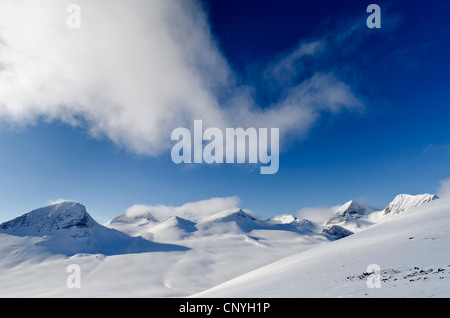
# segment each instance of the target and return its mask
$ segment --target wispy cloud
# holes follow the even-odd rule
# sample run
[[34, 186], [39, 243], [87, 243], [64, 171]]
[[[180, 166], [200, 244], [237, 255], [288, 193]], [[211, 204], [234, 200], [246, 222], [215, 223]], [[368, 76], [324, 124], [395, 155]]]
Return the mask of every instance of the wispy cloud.
[[75, 200], [66, 199], [62, 198], [60, 198], [55, 200], [51, 199], [47, 200], [46, 204], [48, 205], [52, 205], [59, 204], [65, 202], [78, 202]]
[[137, 204], [130, 207], [126, 210], [126, 215], [132, 217], [151, 214], [150, 215], [161, 221], [173, 216], [176, 216], [188, 219], [195, 220], [205, 216], [231, 209], [237, 209], [241, 203], [241, 200], [237, 197], [228, 197], [222, 198], [213, 198], [205, 200], [187, 203], [180, 206], [154, 205], [149, 205]]
[[309, 42], [303, 41], [298, 44], [297, 48], [273, 61], [267, 68], [264, 74], [266, 78], [270, 78], [277, 81], [282, 85], [290, 85], [297, 80], [298, 75], [305, 72], [308, 68], [305, 64], [305, 58], [316, 56], [326, 49], [326, 43], [323, 38]]
[[311, 221], [315, 222], [319, 224], [322, 224], [329, 220], [329, 219], [335, 215], [337, 210], [342, 205], [335, 205], [337, 206], [327, 207], [305, 207], [298, 211], [297, 216], [298, 218], [303, 219], [307, 219]]
[[424, 149], [422, 150], [423, 154], [444, 153], [450, 154], [450, 144], [438, 145], [430, 144]]
[[443, 197], [449, 197], [450, 195], [450, 177], [444, 180], [440, 181], [440, 186], [438, 190], [438, 196]]
[[70, 29], [66, 27], [67, 7], [72, 1], [62, 0], [35, 1], [31, 0], [3, 0], [0, 4], [0, 107], [0, 120], [13, 124], [28, 125], [40, 120], [59, 121], [84, 127], [93, 137], [106, 138], [131, 152], [147, 155], [159, 155], [171, 146], [170, 131], [178, 126], [191, 127], [194, 119], [202, 119], [206, 126], [223, 127], [280, 127], [281, 137], [301, 138], [307, 133], [324, 111], [336, 113], [346, 110], [360, 110], [363, 106], [350, 85], [339, 78], [333, 69], [309, 72], [307, 77], [302, 77], [305, 65], [301, 62], [304, 57], [322, 56], [322, 51], [328, 49], [327, 44], [320, 38], [302, 43], [272, 63], [266, 72], [282, 85], [278, 87], [281, 98], [272, 107], [262, 108], [245, 86], [237, 85], [239, 75], [234, 73], [214, 40], [207, 15], [198, 1], [152, 0], [119, 0], [77, 1], [81, 9], [81, 29]]

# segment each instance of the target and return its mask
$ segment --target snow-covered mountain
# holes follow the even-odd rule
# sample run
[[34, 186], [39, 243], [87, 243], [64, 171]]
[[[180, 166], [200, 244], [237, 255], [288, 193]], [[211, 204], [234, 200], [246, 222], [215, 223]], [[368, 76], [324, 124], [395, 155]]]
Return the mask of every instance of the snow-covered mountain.
[[384, 209], [383, 214], [387, 215], [388, 214], [396, 214], [401, 213], [410, 209], [430, 202], [439, 198], [437, 195], [433, 194], [433, 195], [429, 194], [415, 195], [401, 194], [396, 196], [392, 202]]
[[283, 215], [276, 216], [268, 219], [263, 223], [267, 228], [272, 226], [285, 229], [285, 230], [300, 231], [310, 231], [312, 232], [316, 231], [320, 231], [320, 227], [313, 222], [306, 219], [300, 219], [292, 215], [288, 214], [281, 214]]
[[364, 205], [354, 200], [353, 200], [346, 203], [336, 210], [335, 216], [328, 220], [326, 224], [329, 225], [347, 223], [360, 219], [365, 216], [376, 210]]
[[145, 224], [151, 222], [158, 222], [160, 221], [149, 212], [146, 212], [141, 214], [135, 215], [130, 215], [126, 213], [116, 217], [110, 221], [108, 222], [111, 223], [124, 223], [129, 224], [131, 223], [136, 225], [140, 225]]
[[[114, 218], [104, 226], [96, 222], [81, 204], [74, 202], [64, 202], [32, 211], [0, 225], [0, 296], [27, 296], [134, 297], [172, 297], [221, 295], [234, 296], [260, 296], [259, 289], [267, 296], [305, 295], [358, 296], [358, 291], [362, 290], [363, 265], [380, 264], [391, 283], [409, 275], [415, 280], [432, 266], [442, 269], [448, 255], [442, 252], [448, 245], [449, 214], [443, 212], [450, 209], [450, 199], [437, 201], [435, 196], [397, 196], [386, 209], [377, 211], [352, 200], [337, 209], [335, 216], [321, 225], [286, 213], [263, 220], [251, 212], [239, 208], [206, 214], [191, 210], [182, 217], [175, 211], [173, 215], [159, 213], [157, 218], [145, 209], [132, 211]], [[65, 270], [72, 263], [82, 268], [83, 288], [75, 291], [67, 288]], [[439, 295], [448, 290], [435, 283], [434, 274], [427, 277]], [[247, 288], [235, 287], [247, 281], [251, 282]], [[331, 282], [340, 282], [339, 287], [326, 285]], [[293, 280], [282, 275], [284, 268]], [[431, 295], [430, 289], [424, 289], [426, 293], [420, 295]], [[407, 266], [420, 268], [410, 272]], [[200, 293], [220, 285], [210, 292]], [[259, 277], [255, 283], [252, 277]]]
[[321, 232], [321, 228], [309, 220], [299, 219], [294, 216], [289, 214], [285, 214], [273, 217], [266, 220], [261, 220], [256, 218], [243, 210], [239, 209], [240, 210], [234, 210], [224, 211], [202, 219], [198, 223], [198, 228], [204, 231], [223, 232], [246, 233], [258, 230], [289, 231], [306, 234], [319, 233]]
[[150, 233], [150, 229], [159, 224], [161, 222], [148, 211], [143, 213], [130, 215], [129, 213], [122, 214], [114, 218], [106, 223], [105, 226], [125, 233], [131, 236], [137, 237], [139, 236], [151, 240], [152, 236]]
[[[81, 204], [65, 202], [59, 205], [42, 208], [2, 224], [3, 229], [0, 234], [0, 270], [10, 273], [2, 278], [12, 284], [21, 286], [16, 294], [26, 296], [47, 294], [54, 295], [72, 295], [72, 291], [66, 288], [64, 279], [51, 273], [64, 273], [66, 264], [76, 263], [86, 270], [86, 279], [92, 284], [78, 292], [83, 296], [96, 295], [100, 289], [103, 296], [123, 295], [123, 290], [127, 290], [126, 296], [144, 295], [153, 297], [172, 296], [186, 296], [214, 286], [239, 275], [287, 256], [310, 248], [316, 245], [335, 240], [335, 238], [322, 232], [322, 228], [311, 222], [293, 217], [280, 216], [267, 220], [260, 220], [251, 213], [240, 209], [233, 209], [207, 215], [193, 211], [184, 215], [192, 215], [192, 220], [172, 215], [161, 221], [146, 213], [125, 214], [115, 218], [103, 226], [94, 221]], [[39, 290], [27, 288], [28, 281], [23, 278], [28, 276], [22, 271], [8, 271], [12, 267], [24, 262], [31, 262], [32, 266], [22, 268], [36, 269], [40, 286]], [[127, 277], [111, 283], [111, 277], [119, 277]], [[71, 231], [62, 224], [74, 224]], [[88, 222], [72, 221], [85, 218]], [[84, 235], [71, 235], [82, 231]], [[75, 210], [80, 213], [75, 219]], [[0, 296], [8, 290], [2, 289]]]
[[92, 229], [98, 225], [87, 212], [84, 206], [75, 202], [63, 202], [58, 204], [53, 205], [37, 209], [20, 216], [10, 221], [0, 224], [0, 231], [11, 234], [23, 236], [33, 236], [56, 235], [63, 234], [75, 239], [88, 237]]
[[368, 228], [388, 217], [395, 214], [404, 213], [411, 209], [428, 203], [439, 198], [437, 195], [424, 194], [414, 195], [400, 194], [391, 201], [385, 209], [381, 210], [376, 209], [353, 200], [346, 203], [337, 209], [334, 216], [325, 223], [325, 227], [336, 225], [352, 232], [358, 232]]
[[[185, 238], [195, 233], [199, 237], [222, 234], [243, 234], [258, 230], [263, 231], [290, 231], [305, 234], [322, 234], [324, 228], [308, 220], [299, 219], [292, 215], [288, 214], [279, 215], [265, 220], [258, 219], [250, 213], [240, 209], [233, 209], [223, 211], [199, 218], [197, 216], [191, 220], [186, 219], [178, 216], [170, 216], [164, 221], [160, 222], [153, 218], [149, 221], [145, 218], [137, 216], [131, 219], [123, 215], [114, 219], [105, 225], [131, 235], [152, 238], [159, 241], [164, 240], [172, 240]], [[324, 236], [331, 239], [337, 239], [328, 233]]]
[[156, 243], [151, 242], [140, 237], [132, 237], [126, 234], [116, 230], [108, 228], [99, 224], [89, 215], [84, 206], [76, 202], [62, 202], [53, 205], [37, 209], [27, 213], [7, 222], [0, 224], [0, 233], [24, 237], [37, 237], [42, 238], [37, 244], [55, 253], [67, 255], [73, 255], [79, 253], [98, 253], [108, 255], [182, 249], [181, 247]]
[[[271, 297], [285, 297], [289, 298], [302, 297], [450, 297], [450, 255], [448, 251], [450, 244], [450, 197], [412, 208], [406, 213], [396, 214], [379, 222], [377, 225], [338, 241], [320, 245], [247, 273], [204, 292], [194, 295], [194, 297], [248, 298]], [[376, 281], [380, 282], [377, 289]], [[378, 268], [374, 273], [372, 268]]]
[[230, 210], [217, 213], [213, 215], [202, 218], [197, 224], [197, 227], [205, 233], [213, 234], [230, 232], [237, 233], [245, 233], [250, 232], [259, 227], [259, 223], [257, 219], [241, 209], [235, 210]]
[[338, 240], [351, 235], [353, 234], [353, 232], [345, 228], [338, 225], [330, 225], [332, 226], [327, 226], [323, 228], [323, 233], [330, 236], [331, 237], [336, 240]]
[[191, 235], [198, 230], [195, 223], [186, 219], [176, 216], [172, 216], [166, 220], [155, 225], [147, 230], [147, 234], [144, 234], [144, 237], [150, 237], [156, 240], [161, 241], [180, 241], [186, 238]]

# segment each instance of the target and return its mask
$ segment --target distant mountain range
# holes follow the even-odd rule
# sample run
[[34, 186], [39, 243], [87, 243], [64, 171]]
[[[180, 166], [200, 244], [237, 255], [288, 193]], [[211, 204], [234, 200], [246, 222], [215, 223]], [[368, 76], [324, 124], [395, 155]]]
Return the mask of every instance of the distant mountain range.
[[76, 202], [63, 202], [34, 210], [4, 223], [0, 224], [0, 232], [20, 236], [42, 236], [51, 237], [49, 243], [55, 252], [65, 254], [88, 253], [104, 253], [109, 254], [143, 252], [164, 249], [162, 244], [157, 245], [151, 240], [181, 241], [188, 236], [196, 234], [204, 236], [231, 233], [247, 233], [257, 230], [291, 231], [305, 235], [314, 235], [321, 234], [331, 240], [340, 239], [352, 234], [356, 230], [367, 227], [374, 224], [384, 216], [402, 213], [410, 209], [438, 199], [437, 195], [424, 194], [420, 195], [414, 195], [399, 194], [384, 210], [379, 211], [356, 201], [350, 201], [344, 204], [336, 210], [335, 215], [324, 224], [316, 224], [308, 220], [301, 220], [290, 214], [285, 214], [273, 217], [266, 220], [260, 220], [241, 209], [224, 211], [194, 221], [175, 216], [169, 216], [165, 221], [160, 221], [148, 212], [141, 215], [130, 216], [126, 214], [120, 215], [103, 226], [99, 224], [89, 215], [84, 206]]
[[337, 209], [335, 215], [325, 223], [328, 225], [337, 225], [353, 232], [356, 232], [369, 227], [380, 221], [385, 217], [391, 215], [402, 213], [408, 210], [422, 205], [440, 198], [434, 194], [413, 195], [401, 194], [395, 197], [391, 203], [382, 210], [378, 210], [375, 208], [353, 200], [346, 203]]
[[0, 224], [0, 233], [10, 234], [16, 236], [39, 237], [46, 238], [39, 245], [45, 246], [53, 252], [68, 255], [73, 255], [79, 253], [95, 253], [109, 255], [129, 253], [135, 253], [148, 252], [158, 250], [174, 250], [181, 249], [185, 250], [186, 248], [152, 242], [139, 237], [133, 237], [119, 231], [101, 225], [94, 220], [88, 213], [83, 205], [75, 202], [62, 202], [57, 204], [37, 209], [20, 216], [10, 221]]
[[[67, 294], [66, 288], [52, 289], [55, 279], [51, 274], [53, 270], [60, 271], [59, 265], [74, 261], [89, 264], [95, 268], [104, 262], [98, 255], [103, 255], [113, 269], [96, 270], [96, 277], [92, 277], [93, 281], [101, 280], [101, 284], [88, 290], [95, 291], [105, 286], [109, 276], [114, 277], [123, 263], [130, 267], [129, 277], [147, 277], [147, 288], [139, 283], [140, 279], [122, 281], [133, 294], [147, 293], [151, 296], [186, 296], [212, 287], [230, 279], [293, 254], [331, 243], [370, 229], [375, 225], [400, 215], [407, 215], [409, 211], [439, 199], [436, 195], [425, 194], [416, 196], [400, 194], [384, 209], [375, 209], [357, 201], [349, 201], [336, 209], [334, 216], [322, 224], [298, 218], [290, 214], [282, 214], [262, 221], [252, 213], [238, 208], [200, 216], [194, 210], [183, 217], [169, 214], [166, 219], [161, 220], [148, 212], [140, 214], [123, 214], [102, 225], [95, 221], [82, 204], [75, 202], [63, 202], [34, 210], [0, 224], [0, 268], [9, 273], [6, 280], [21, 282], [25, 274], [9, 270], [19, 264], [36, 262], [36, 280], [45, 279], [41, 284], [58, 296]], [[37, 291], [27, 288], [25, 280], [19, 295], [37, 295]], [[122, 292], [120, 288], [110, 291], [117, 296]]]
[[431, 297], [444, 298], [450, 297], [450, 257], [448, 251], [450, 244], [450, 198], [439, 199], [434, 195], [423, 195], [417, 196], [399, 195], [384, 210], [374, 211], [354, 202], [349, 202], [340, 208], [336, 216], [328, 222], [346, 225], [353, 225], [365, 219], [369, 222], [378, 221], [373, 226], [369, 226], [352, 235], [328, 244], [322, 244], [251, 271], [210, 289], [191, 296], [205, 298], [245, 298], [251, 297], [255, 298], [266, 297], [269, 293], [271, 297], [294, 298], [334, 297], [359, 298], [427, 298]]

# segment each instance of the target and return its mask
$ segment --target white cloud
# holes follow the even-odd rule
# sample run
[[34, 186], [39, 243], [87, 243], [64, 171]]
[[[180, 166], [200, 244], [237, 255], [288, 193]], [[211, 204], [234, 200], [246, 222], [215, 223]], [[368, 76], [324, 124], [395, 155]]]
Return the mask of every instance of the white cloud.
[[227, 210], [233, 209], [237, 209], [242, 201], [237, 197], [228, 197], [222, 198], [213, 198], [205, 200], [187, 203], [180, 206], [154, 205], [147, 205], [137, 204], [130, 207], [126, 210], [126, 216], [133, 217], [150, 214], [157, 219], [161, 221], [173, 216], [176, 216], [192, 220], [196, 220], [202, 217]]
[[283, 56], [274, 62], [267, 68], [265, 72], [265, 76], [269, 78], [271, 77], [276, 80], [282, 84], [290, 85], [292, 82], [298, 74], [304, 72], [306, 68], [305, 64], [303, 60], [304, 57], [310, 57], [318, 54], [324, 51], [326, 46], [326, 41], [322, 40], [317, 40], [310, 42], [300, 42], [297, 48], [292, 51], [285, 56]]
[[437, 194], [441, 197], [449, 197], [450, 195], [450, 177], [444, 180], [440, 181], [440, 186]]
[[51, 200], [47, 200], [47, 205], [52, 205], [59, 204], [65, 202], [77, 202], [74, 200], [72, 200], [60, 198], [61, 199]]
[[[324, 111], [339, 112], [346, 109], [359, 109], [363, 106], [354, 95], [351, 88], [331, 73], [317, 73], [299, 83], [289, 86], [280, 102], [265, 110], [257, 106], [248, 88], [236, 86], [236, 78], [219, 50], [211, 33], [207, 15], [197, 0], [126, 0], [77, 0], [81, 10], [81, 29], [69, 29], [66, 25], [68, 0], [1, 0], [0, 5], [0, 120], [15, 125], [29, 125], [39, 120], [60, 121], [85, 127], [92, 136], [108, 138], [118, 145], [137, 154], [158, 155], [171, 147], [170, 134], [175, 127], [192, 127], [194, 119], [202, 119], [205, 125], [217, 127], [280, 127], [281, 137], [291, 136], [295, 138], [303, 137]], [[316, 54], [321, 47], [320, 40], [300, 45], [283, 59], [277, 61], [276, 77], [279, 81], [285, 70], [303, 56]]]
[[437, 146], [433, 144], [429, 144], [423, 151], [422, 150], [423, 154], [446, 154], [450, 153], [450, 145], [448, 144]]
[[335, 205], [337, 206], [327, 207], [307, 207], [303, 208], [297, 213], [297, 217], [301, 219], [306, 219], [319, 224], [323, 224], [335, 215], [337, 210], [342, 205]]

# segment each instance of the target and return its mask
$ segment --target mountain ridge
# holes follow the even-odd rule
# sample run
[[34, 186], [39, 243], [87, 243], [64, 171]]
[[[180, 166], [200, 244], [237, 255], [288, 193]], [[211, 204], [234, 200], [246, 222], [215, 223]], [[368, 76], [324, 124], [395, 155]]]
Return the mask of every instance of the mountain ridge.
[[440, 198], [434, 194], [421, 194], [415, 195], [403, 194], [399, 194], [383, 209], [377, 209], [357, 201], [353, 200], [347, 202], [335, 210], [335, 215], [325, 222], [325, 226], [336, 225], [353, 232], [357, 232], [368, 228], [379, 222], [380, 222], [393, 215], [407, 212], [412, 209], [436, 200]]
[[[233, 209], [200, 217], [200, 213], [182, 214], [195, 216], [195, 220], [184, 219], [177, 215], [167, 215], [164, 221], [151, 221], [147, 216], [141, 217], [136, 213], [124, 222], [112, 222], [114, 226], [119, 226], [123, 231], [101, 225], [91, 220], [84, 206], [70, 202], [68, 208], [54, 206], [38, 209], [42, 212], [27, 213], [0, 225], [0, 270], [2, 274], [2, 287], [0, 295], [37, 296], [41, 295], [74, 296], [73, 291], [66, 288], [64, 275], [67, 264], [77, 264], [82, 268], [83, 288], [75, 294], [81, 296], [171, 297], [192, 296], [245, 274], [271, 264], [286, 263], [282, 260], [301, 253], [300, 262], [294, 268], [295, 275], [283, 281], [281, 292], [293, 282], [314, 292], [320, 289], [333, 295], [333, 282], [349, 286], [360, 286], [355, 284], [369, 263], [379, 262], [371, 257], [371, 249], [382, 241], [397, 244], [392, 253], [384, 244], [377, 247], [378, 255], [402, 262], [401, 274], [395, 274], [399, 265], [392, 261], [383, 273], [394, 273], [395, 277], [387, 276], [386, 281], [422, 274], [406, 268], [402, 255], [407, 252], [423, 262], [407, 262], [411, 269], [415, 266], [429, 273], [428, 255], [420, 258], [420, 253], [429, 253], [433, 246], [438, 253], [430, 254], [434, 260], [443, 260], [442, 251], [448, 246], [444, 240], [448, 215], [434, 209], [447, 206], [447, 201], [427, 202], [396, 214], [383, 215], [381, 210], [366, 214], [361, 212], [357, 222], [365, 221], [373, 225], [355, 232], [336, 224], [329, 225], [316, 223], [287, 214], [283, 214], [263, 220], [241, 209]], [[391, 227], [399, 219], [410, 220], [402, 226]], [[437, 269], [436, 273], [442, 276], [442, 263], [436, 263]], [[80, 230], [86, 231], [86, 235], [70, 236]], [[441, 283], [438, 276], [434, 280], [428, 276], [432, 284]], [[319, 279], [318, 285], [311, 285], [311, 279]], [[344, 205], [347, 209], [355, 205], [348, 202]], [[344, 216], [346, 209], [335, 209]], [[409, 249], [417, 249], [416, 253], [409, 253]], [[354, 254], [354, 248], [358, 248], [359, 254]], [[386, 264], [382, 258], [379, 265]], [[37, 236], [16, 236], [20, 234]], [[303, 277], [307, 280], [295, 281]], [[278, 275], [276, 267], [273, 274]], [[322, 255], [316, 251], [324, 251]]]
[[92, 218], [87, 211], [84, 205], [76, 202], [68, 201], [64, 201], [59, 203], [33, 210], [4, 223], [0, 224], [0, 233], [17, 236], [28, 237], [42, 237], [42, 239], [38, 244], [55, 253], [66, 255], [74, 255], [80, 253], [89, 253], [110, 255], [132, 253], [173, 250], [187, 250], [183, 247], [152, 242], [141, 237], [133, 237], [120, 231], [102, 226]]
[[[160, 221], [147, 212], [142, 215], [121, 215], [111, 220], [104, 226], [96, 222], [89, 214], [84, 205], [71, 201], [66, 201], [36, 209], [0, 224], [0, 233], [22, 236], [29, 236], [50, 237], [46, 243], [51, 249], [64, 254], [79, 253], [104, 253], [108, 254], [147, 251], [165, 247], [149, 246], [153, 244], [162, 244], [166, 242], [180, 242], [184, 239], [191, 236], [225, 235], [227, 233], [244, 234], [256, 231], [280, 231], [293, 232], [306, 236], [322, 235], [331, 240], [338, 240], [369, 227], [392, 215], [403, 213], [411, 209], [438, 199], [437, 195], [424, 194], [420, 195], [412, 195], [400, 194], [383, 210], [377, 211], [370, 207], [354, 200], [349, 201], [336, 209], [335, 215], [323, 225], [317, 224], [305, 219], [300, 219], [290, 214], [283, 214], [264, 220], [257, 219], [254, 215], [239, 208], [227, 210], [202, 217], [194, 222], [177, 216], [169, 216], [165, 221]], [[68, 246], [66, 251], [64, 245]], [[177, 249], [176, 245], [171, 247]], [[158, 239], [158, 243], [153, 240]]]
[[418, 195], [400, 194], [396, 196], [393, 200], [383, 211], [383, 215], [392, 214], [396, 214], [401, 213], [407, 210], [427, 203], [436, 200], [440, 198], [435, 194], [430, 194], [426, 193], [424, 194]]

